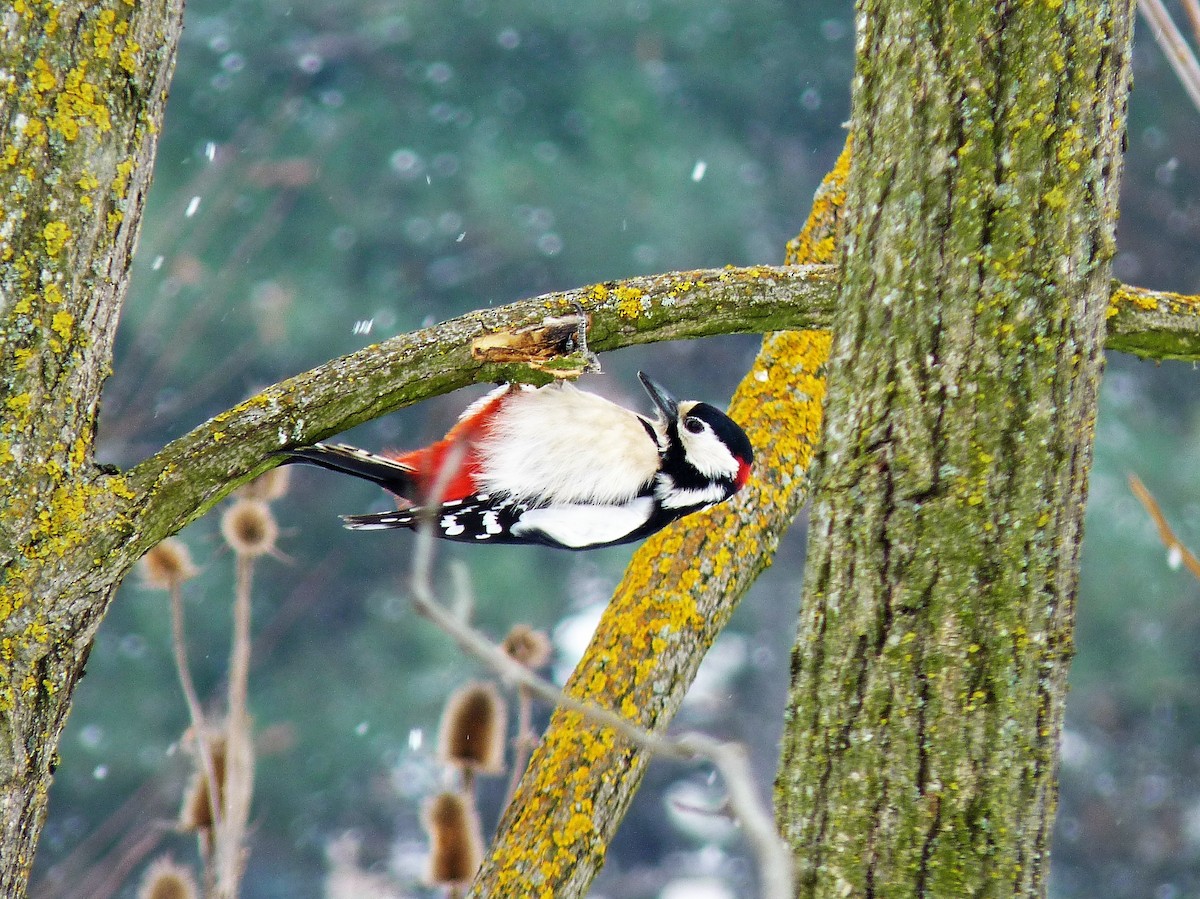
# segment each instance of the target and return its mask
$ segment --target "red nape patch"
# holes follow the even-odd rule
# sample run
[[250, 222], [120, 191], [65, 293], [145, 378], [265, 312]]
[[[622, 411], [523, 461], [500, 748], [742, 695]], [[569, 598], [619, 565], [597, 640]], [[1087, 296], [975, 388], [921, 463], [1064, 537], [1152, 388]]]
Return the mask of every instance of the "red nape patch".
[[735, 488], [739, 490], [745, 485], [751, 472], [751, 465], [744, 461], [739, 460], [739, 467], [738, 472], [735, 478]]

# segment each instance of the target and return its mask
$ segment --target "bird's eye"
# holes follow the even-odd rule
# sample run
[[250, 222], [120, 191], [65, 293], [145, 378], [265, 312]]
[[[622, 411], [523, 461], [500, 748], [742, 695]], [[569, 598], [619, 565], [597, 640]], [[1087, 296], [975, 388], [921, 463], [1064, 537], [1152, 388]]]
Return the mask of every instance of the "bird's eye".
[[688, 432], [695, 434], [703, 432], [706, 426], [702, 420], [693, 416], [685, 419], [684, 426]]

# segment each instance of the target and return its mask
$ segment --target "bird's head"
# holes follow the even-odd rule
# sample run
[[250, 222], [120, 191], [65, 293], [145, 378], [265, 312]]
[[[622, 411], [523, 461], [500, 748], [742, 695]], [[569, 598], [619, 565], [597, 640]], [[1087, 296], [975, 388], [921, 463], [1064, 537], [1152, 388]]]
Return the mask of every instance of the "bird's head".
[[663, 462], [657, 490], [666, 505], [706, 505], [725, 499], [743, 486], [748, 478], [753, 460], [753, 452], [750, 442], [742, 428], [724, 413], [707, 403], [675, 400], [666, 390], [643, 372], [637, 374], [660, 414], [653, 426]]

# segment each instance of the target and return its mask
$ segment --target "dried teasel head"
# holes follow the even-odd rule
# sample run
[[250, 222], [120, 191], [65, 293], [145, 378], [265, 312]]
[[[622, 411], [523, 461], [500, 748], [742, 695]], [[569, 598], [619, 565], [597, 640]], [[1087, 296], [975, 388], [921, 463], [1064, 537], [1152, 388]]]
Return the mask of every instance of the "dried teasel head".
[[438, 739], [438, 758], [445, 763], [472, 773], [496, 775], [504, 773], [504, 757], [507, 722], [507, 709], [505, 701], [494, 684], [487, 682], [472, 682], [458, 689], [449, 697], [443, 712]]
[[167, 538], [156, 545], [145, 554], [139, 563], [139, 569], [143, 583], [152, 589], [173, 590], [198, 574], [199, 570], [193, 563], [188, 548], [182, 541], [175, 538]]
[[210, 830], [213, 826], [212, 805], [214, 800], [219, 810], [223, 801], [227, 762], [226, 743], [223, 733], [215, 733], [208, 738], [208, 750], [211, 757], [216, 787], [215, 795], [210, 798], [207, 775], [199, 752], [194, 753], [196, 769], [185, 793], [180, 813], [179, 826], [183, 832], [194, 832]]
[[430, 852], [427, 879], [432, 886], [461, 886], [469, 883], [482, 863], [483, 845], [479, 821], [471, 800], [457, 793], [444, 792], [432, 798], [425, 809], [423, 821], [430, 840]]
[[552, 646], [549, 637], [543, 632], [525, 624], [515, 624], [501, 644], [502, 649], [508, 656], [531, 670], [540, 669], [549, 662], [552, 652]]
[[224, 512], [219, 526], [224, 540], [237, 554], [250, 557], [255, 557], [274, 552], [279, 529], [274, 517], [266, 503], [260, 500], [239, 499]]
[[290, 482], [290, 468], [286, 466], [278, 466], [263, 473], [256, 478], [240, 487], [234, 494], [240, 498], [250, 500], [256, 500], [269, 503], [286, 495]]
[[137, 899], [198, 899], [199, 893], [192, 871], [187, 867], [176, 862], [168, 856], [163, 856], [152, 862], [143, 875], [137, 894]]

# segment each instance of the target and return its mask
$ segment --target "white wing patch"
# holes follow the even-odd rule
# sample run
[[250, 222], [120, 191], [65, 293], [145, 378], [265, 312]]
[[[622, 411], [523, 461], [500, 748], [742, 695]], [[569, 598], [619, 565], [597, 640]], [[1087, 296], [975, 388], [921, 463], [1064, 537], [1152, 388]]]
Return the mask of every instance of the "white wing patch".
[[621, 506], [593, 505], [557, 505], [527, 510], [512, 528], [512, 535], [523, 536], [533, 532], [538, 532], [567, 547], [575, 549], [617, 541], [644, 524], [653, 511], [654, 504], [650, 497], [642, 497]]
[[457, 515], [449, 514], [442, 517], [439, 523], [439, 527], [446, 536], [456, 536], [461, 534], [465, 531], [465, 527], [458, 519]]
[[620, 504], [635, 498], [652, 479], [659, 465], [658, 449], [646, 430], [641, 417], [609, 401], [564, 383], [514, 393], [495, 415], [487, 437], [478, 444], [483, 460], [480, 490], [500, 494], [537, 504]]

